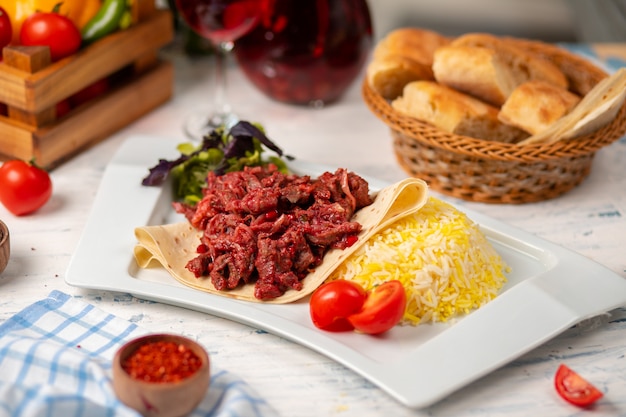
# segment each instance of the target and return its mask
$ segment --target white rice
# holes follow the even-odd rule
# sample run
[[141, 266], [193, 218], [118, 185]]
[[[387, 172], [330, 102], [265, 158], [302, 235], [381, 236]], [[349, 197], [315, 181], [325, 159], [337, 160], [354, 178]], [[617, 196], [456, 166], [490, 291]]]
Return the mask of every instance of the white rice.
[[403, 283], [407, 296], [407, 308], [402, 323], [415, 325], [425, 322], [442, 322], [459, 315], [466, 314], [494, 299], [506, 281], [505, 272], [507, 268], [502, 259], [480, 230], [478, 226], [463, 213], [443, 201], [431, 197], [418, 213], [401, 219], [374, 236], [353, 254], [333, 273], [329, 279], [348, 279], [358, 282], [367, 290], [388, 280], [397, 279]]

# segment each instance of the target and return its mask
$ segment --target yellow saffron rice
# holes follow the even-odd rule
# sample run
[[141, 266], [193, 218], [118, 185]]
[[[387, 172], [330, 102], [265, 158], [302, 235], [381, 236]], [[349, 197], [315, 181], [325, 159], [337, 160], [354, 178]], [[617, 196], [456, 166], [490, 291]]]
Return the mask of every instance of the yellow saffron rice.
[[469, 313], [495, 298], [506, 281], [505, 273], [507, 266], [476, 224], [463, 213], [443, 201], [430, 197], [427, 203], [415, 214], [402, 218], [374, 236], [353, 254], [333, 273], [329, 279], [348, 279], [358, 282], [367, 290], [388, 280], [397, 279], [403, 283], [407, 296], [407, 307], [402, 323], [415, 325], [426, 322], [443, 322], [453, 317]]

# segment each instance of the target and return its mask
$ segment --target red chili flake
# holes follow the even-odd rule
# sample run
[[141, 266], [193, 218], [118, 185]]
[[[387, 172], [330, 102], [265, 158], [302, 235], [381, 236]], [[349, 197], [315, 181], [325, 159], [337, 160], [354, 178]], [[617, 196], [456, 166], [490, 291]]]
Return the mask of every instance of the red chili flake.
[[147, 343], [141, 346], [127, 358], [122, 362], [122, 367], [132, 378], [149, 382], [159, 383], [172, 382], [178, 382], [190, 376], [198, 370], [202, 364], [202, 359], [195, 354], [190, 348], [183, 344], [179, 344], [171, 341], [157, 341]]

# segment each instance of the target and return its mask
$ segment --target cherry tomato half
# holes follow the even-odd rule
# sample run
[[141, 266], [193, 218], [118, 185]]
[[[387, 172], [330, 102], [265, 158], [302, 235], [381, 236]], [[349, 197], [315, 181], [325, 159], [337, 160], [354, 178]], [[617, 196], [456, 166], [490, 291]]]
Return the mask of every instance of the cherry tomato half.
[[397, 324], [403, 317], [407, 303], [405, 290], [401, 282], [397, 280], [390, 280], [374, 288], [370, 291], [366, 300], [359, 312], [348, 317], [348, 321], [352, 324], [357, 331], [368, 334], [379, 334], [389, 330]]
[[[12, 38], [12, 24], [9, 16], [4, 9], [0, 7], [0, 50], [6, 46], [11, 42]], [[0, 55], [0, 61], [1, 59], [1, 53]]]
[[3, 163], [0, 167], [0, 202], [12, 213], [19, 216], [31, 213], [43, 206], [49, 199], [52, 193], [52, 185], [50, 177], [46, 171], [36, 166], [20, 160], [13, 160]]
[[343, 280], [335, 280], [322, 284], [312, 295], [310, 301], [310, 315], [315, 326], [321, 329], [331, 331], [345, 331], [353, 329], [352, 325], [348, 322], [347, 317], [359, 311], [365, 302], [367, 295], [366, 291], [358, 284], [351, 281]]
[[555, 376], [555, 387], [560, 396], [567, 401], [577, 406], [584, 407], [591, 405], [602, 397], [603, 393], [594, 386], [564, 364], [560, 364]]
[[65, 16], [53, 11], [51, 12], [37, 12], [28, 17], [23, 23], [20, 32], [20, 44], [28, 46], [48, 46], [50, 50], [51, 61], [55, 61], [73, 54], [79, 50], [82, 42], [81, 33], [72, 20]]

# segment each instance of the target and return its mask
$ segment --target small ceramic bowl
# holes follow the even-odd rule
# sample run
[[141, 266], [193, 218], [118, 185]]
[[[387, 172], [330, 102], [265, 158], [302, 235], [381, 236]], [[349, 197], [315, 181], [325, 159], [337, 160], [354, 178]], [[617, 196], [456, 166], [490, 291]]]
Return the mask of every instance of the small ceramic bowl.
[[[113, 369], [113, 387], [116, 394], [123, 403], [137, 411], [145, 417], [181, 417], [190, 413], [200, 402], [204, 397], [209, 386], [210, 378], [210, 368], [209, 357], [206, 351], [200, 344], [186, 337], [170, 334], [153, 334], [134, 339], [125, 344], [117, 351], [112, 365]], [[130, 375], [132, 371], [126, 371], [130, 366], [126, 365], [143, 345], [154, 348], [156, 343], [161, 343], [161, 348], [166, 344], [170, 347], [172, 342], [179, 347], [184, 346], [181, 350], [189, 349], [201, 362], [200, 367], [191, 374], [178, 381], [170, 382], [146, 382]], [[142, 359], [135, 361], [135, 363], [151, 363], [153, 360], [144, 355]], [[150, 365], [141, 368], [145, 371]], [[152, 375], [155, 371], [149, 371], [148, 374]], [[173, 374], [169, 377], [177, 376]]]
[[9, 230], [6, 224], [0, 220], [0, 275], [4, 270], [9, 262], [10, 252], [10, 241]]

